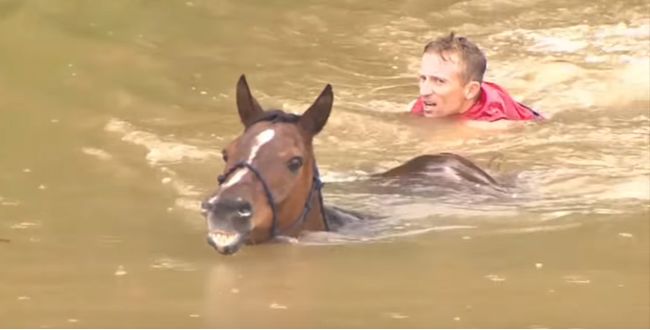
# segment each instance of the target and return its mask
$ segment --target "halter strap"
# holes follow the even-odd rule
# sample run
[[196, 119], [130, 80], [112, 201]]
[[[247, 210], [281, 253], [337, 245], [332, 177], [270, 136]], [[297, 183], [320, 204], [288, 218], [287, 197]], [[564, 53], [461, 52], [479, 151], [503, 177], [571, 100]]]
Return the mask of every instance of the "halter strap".
[[[262, 184], [268, 203], [272, 211], [271, 237], [277, 237], [280, 233], [277, 214], [277, 207], [270, 189], [266, 181], [258, 170], [251, 164], [245, 161], [241, 161], [237, 163], [226, 172], [218, 177], [219, 185], [222, 185], [229, 176], [237, 170], [241, 168], [246, 168], [250, 170]], [[325, 216], [324, 207], [321, 190], [323, 185], [316, 164], [314, 164], [314, 171], [311, 188], [304, 206], [303, 211], [299, 217], [295, 220], [288, 230], [289, 232], [301, 225], [306, 220], [306, 216], [312, 208], [311, 202], [314, 191], [319, 191], [319, 202], [321, 205], [321, 214], [324, 224], [325, 230], [329, 231], [329, 225]]]

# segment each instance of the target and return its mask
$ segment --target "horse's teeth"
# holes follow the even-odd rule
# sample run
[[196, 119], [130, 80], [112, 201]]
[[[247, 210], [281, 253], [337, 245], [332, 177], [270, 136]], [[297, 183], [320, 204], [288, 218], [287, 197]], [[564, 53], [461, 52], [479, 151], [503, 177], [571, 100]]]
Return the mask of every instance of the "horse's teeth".
[[237, 234], [214, 233], [210, 233], [210, 236], [215, 243], [219, 245], [226, 245], [230, 244], [236, 240], [238, 236]]

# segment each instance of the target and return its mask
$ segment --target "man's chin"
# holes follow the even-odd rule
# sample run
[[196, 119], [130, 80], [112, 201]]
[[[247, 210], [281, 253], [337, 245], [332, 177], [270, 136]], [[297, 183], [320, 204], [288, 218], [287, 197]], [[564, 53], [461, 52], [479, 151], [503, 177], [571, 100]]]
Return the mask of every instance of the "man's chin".
[[435, 118], [444, 117], [444, 114], [433, 110], [424, 110], [423, 113], [424, 117], [431, 118]]

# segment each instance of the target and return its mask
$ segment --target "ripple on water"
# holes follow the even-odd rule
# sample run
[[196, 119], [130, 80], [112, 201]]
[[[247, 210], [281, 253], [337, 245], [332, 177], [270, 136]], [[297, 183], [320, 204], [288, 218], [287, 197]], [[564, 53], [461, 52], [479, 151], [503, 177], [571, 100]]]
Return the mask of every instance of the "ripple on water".
[[0, 206], [19, 206], [21, 203], [19, 201], [15, 200], [7, 199], [1, 196], [0, 197]]
[[583, 276], [579, 275], [568, 275], [563, 277], [563, 278], [566, 283], [580, 285], [586, 285], [591, 283], [591, 280]]
[[119, 265], [115, 271], [114, 274], [115, 276], [120, 277], [127, 275], [128, 273], [123, 265]]
[[154, 269], [165, 270], [183, 271], [186, 272], [195, 271], [198, 269], [194, 265], [188, 262], [179, 259], [168, 257], [158, 257], [151, 263], [150, 267]]
[[506, 281], [506, 278], [499, 275], [493, 274], [489, 274], [485, 276], [485, 278], [493, 282], [502, 282]]
[[40, 227], [40, 223], [25, 221], [23, 222], [16, 223], [10, 226], [11, 229], [22, 230], [26, 229], [30, 229]]
[[426, 233], [435, 232], [441, 232], [463, 230], [472, 230], [479, 227], [464, 225], [452, 225], [434, 226], [422, 228], [409, 228], [409, 226], [400, 226], [384, 229], [369, 229], [367, 225], [352, 229], [344, 227], [337, 232], [308, 232], [302, 235], [299, 239], [285, 240], [286, 242], [310, 246], [327, 245], [333, 245], [357, 243], [385, 242], [405, 237], [421, 235]]

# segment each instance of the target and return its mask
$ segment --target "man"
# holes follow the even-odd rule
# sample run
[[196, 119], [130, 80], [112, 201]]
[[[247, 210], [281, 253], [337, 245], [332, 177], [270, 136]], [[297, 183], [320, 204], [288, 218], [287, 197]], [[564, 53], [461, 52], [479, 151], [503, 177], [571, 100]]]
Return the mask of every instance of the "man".
[[420, 97], [411, 103], [410, 108], [411, 115], [430, 117], [449, 117], [470, 120], [494, 122], [500, 120], [532, 120], [542, 118], [539, 114], [528, 107], [516, 101], [501, 87], [496, 84], [482, 81], [486, 68], [486, 58], [480, 49], [466, 38], [455, 36], [453, 31], [449, 36], [441, 37], [428, 43], [425, 47], [422, 58], [419, 80]]

